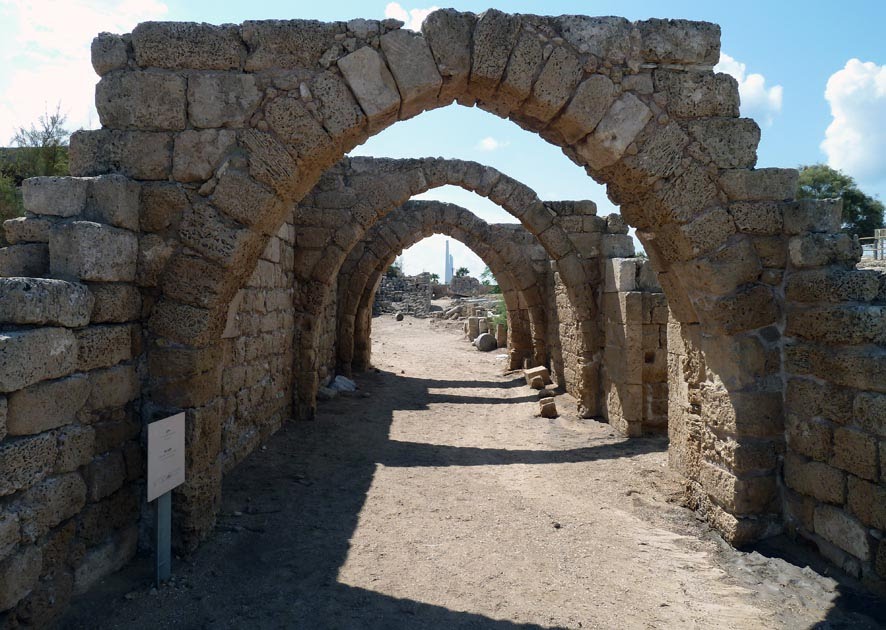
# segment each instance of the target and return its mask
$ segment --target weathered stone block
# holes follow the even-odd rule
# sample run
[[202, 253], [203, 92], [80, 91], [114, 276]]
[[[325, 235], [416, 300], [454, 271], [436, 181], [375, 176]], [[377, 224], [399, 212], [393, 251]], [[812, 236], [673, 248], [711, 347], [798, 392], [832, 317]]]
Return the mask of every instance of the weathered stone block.
[[109, 367], [132, 358], [132, 351], [131, 328], [127, 325], [99, 325], [84, 328], [75, 332], [78, 348], [78, 370], [84, 372], [105, 367]]
[[22, 548], [16, 553], [0, 563], [0, 612], [11, 608], [31, 592], [36, 585], [42, 569], [42, 555], [39, 548], [33, 545], [29, 545]]
[[796, 267], [803, 268], [821, 267], [836, 262], [857, 262], [861, 256], [861, 246], [846, 234], [833, 234], [807, 233], [801, 236], [792, 237], [788, 243], [788, 251], [790, 260]]
[[587, 160], [590, 168], [599, 169], [612, 165], [620, 159], [627, 148], [643, 129], [652, 117], [652, 113], [648, 106], [631, 93], [626, 93], [613, 103], [597, 126], [595, 130], [577, 150], [580, 156]]
[[864, 431], [880, 437], [886, 437], [886, 395], [872, 393], [870, 392], [861, 392], [855, 397], [852, 412], [853, 419]]
[[33, 214], [62, 217], [70, 217], [79, 215], [85, 208], [86, 204], [89, 180], [75, 177], [51, 176], [47, 177], [35, 177], [24, 180], [22, 184], [23, 203], [27, 211]]
[[49, 249], [44, 243], [23, 243], [0, 248], [0, 277], [40, 277], [45, 275], [49, 267]]
[[117, 174], [97, 176], [90, 181], [89, 195], [84, 213], [84, 218], [97, 222], [134, 231], [139, 230], [140, 191], [141, 187], [139, 183]]
[[60, 223], [52, 229], [50, 239], [50, 262], [52, 273], [59, 276], [89, 281], [110, 282], [120, 281], [129, 282], [135, 279], [138, 250], [138, 239], [133, 232], [92, 222], [76, 221], [69, 223]]
[[41, 479], [50, 471], [56, 455], [55, 440], [51, 434], [44, 434], [36, 436], [15, 440], [8, 440], [0, 444], [0, 496], [5, 496], [22, 489], [30, 487]]
[[57, 432], [57, 446], [58, 452], [55, 464], [54, 472], [59, 473], [72, 472], [91, 462], [95, 454], [95, 431], [91, 426], [79, 425], [68, 425]]
[[[671, 261], [685, 261], [718, 249], [737, 231], [732, 217], [720, 207], [716, 207], [703, 214], [686, 224], [682, 225], [675, 223], [666, 224], [658, 232], [655, 242], [661, 254]], [[713, 256], [719, 260], [725, 257], [722, 252], [718, 252]], [[750, 244], [746, 241], [734, 245], [732, 247]]]
[[128, 62], [128, 56], [126, 43], [119, 35], [103, 32], [94, 38], [91, 44], [91, 57], [93, 68], [98, 75], [102, 76], [114, 70], [125, 68]]
[[720, 54], [720, 26], [706, 22], [678, 20], [650, 19], [636, 22], [641, 37], [640, 53], [645, 61], [655, 63], [692, 65], [696, 64], [711, 65], [718, 63]]
[[119, 323], [137, 320], [141, 314], [141, 294], [137, 288], [129, 284], [96, 283], [89, 285], [89, 289], [95, 299], [90, 318], [91, 323]]
[[845, 306], [831, 305], [822, 307], [792, 308], [788, 309], [787, 325], [785, 331], [787, 335], [799, 338], [821, 341], [832, 344], [851, 344], [855, 345], [867, 343], [886, 344], [886, 307], [849, 305]]
[[763, 168], [754, 170], [727, 170], [721, 176], [719, 182], [724, 192], [734, 201], [777, 201], [793, 199], [796, 195], [798, 184], [798, 171], [794, 169]]
[[[556, 46], [548, 58], [544, 67], [533, 85], [529, 97], [521, 108], [523, 114], [537, 120], [547, 122], [559, 112], [571, 97], [583, 74], [582, 61], [565, 46]], [[625, 125], [621, 124], [618, 128], [623, 129]]]
[[870, 559], [871, 551], [867, 533], [863, 525], [840, 509], [829, 505], [820, 505], [815, 508], [814, 519], [815, 533], [861, 560], [866, 561]]
[[138, 529], [135, 525], [118, 533], [112, 539], [100, 546], [90, 549], [75, 572], [74, 585], [74, 592], [78, 595], [85, 593], [101, 578], [122, 568], [135, 554], [137, 547]]
[[221, 214], [209, 203], [200, 203], [192, 207], [186, 214], [182, 222], [180, 233], [182, 242], [207, 258], [216, 262], [227, 268], [233, 268], [243, 263], [251, 252], [258, 253], [262, 244], [261, 235], [234, 223]]
[[171, 183], [146, 183], [141, 186], [141, 203], [140, 226], [141, 230], [147, 232], [160, 232], [171, 226], [176, 225], [189, 205], [187, 198], [181, 186]]
[[13, 512], [4, 512], [0, 517], [0, 562], [9, 555], [9, 552], [13, 550], [20, 540], [20, 526], [18, 514]]
[[314, 20], [264, 20], [242, 22], [240, 33], [248, 48], [248, 54], [244, 68], [247, 72], [277, 68], [314, 68], [326, 52], [336, 44], [335, 36], [339, 33], [339, 25], [335, 23], [327, 23]]
[[175, 250], [173, 241], [168, 241], [159, 235], [149, 234], [139, 239], [138, 258], [136, 268], [136, 284], [141, 287], [153, 287], [159, 284], [160, 278]]
[[77, 533], [80, 538], [90, 547], [103, 543], [117, 530], [138, 522], [140, 499], [133, 486], [124, 488], [99, 502], [88, 505], [80, 515]]
[[689, 122], [689, 130], [692, 137], [704, 147], [716, 166], [720, 168], [752, 168], [756, 163], [757, 158], [756, 151], [760, 138], [760, 128], [753, 120], [745, 118], [740, 119], [732, 118], [708, 118], [695, 120]]
[[841, 198], [824, 200], [820, 199], [801, 199], [784, 206], [784, 229], [787, 234], [800, 234], [806, 232], [815, 232], [834, 233], [839, 232], [842, 224], [842, 215], [843, 203]]
[[604, 261], [604, 291], [609, 292], [623, 292], [636, 290], [636, 281], [637, 259], [633, 258], [611, 258]]
[[86, 482], [87, 492], [86, 497], [91, 502], [96, 502], [112, 494], [122, 487], [126, 477], [124, 456], [121, 451], [116, 450], [94, 459], [84, 470], [84, 478]]
[[370, 47], [363, 47], [338, 60], [338, 66], [364, 112], [369, 120], [370, 131], [382, 129], [396, 120], [400, 108], [401, 100], [395, 81], [379, 53]]
[[96, 88], [96, 108], [103, 126], [112, 129], [136, 129], [148, 131], [159, 130], [180, 130], [185, 128], [187, 123], [187, 105], [185, 96], [186, 80], [182, 77], [172, 74], [149, 72], [122, 71], [105, 75], [99, 82]]
[[78, 513], [85, 503], [86, 487], [80, 475], [75, 472], [47, 478], [33, 486], [16, 499], [15, 508], [21, 520], [23, 541], [34, 542], [56, 525]]
[[694, 72], [685, 72], [660, 69], [654, 71], [653, 75], [656, 91], [666, 93], [668, 112], [679, 118], [695, 118], [711, 116], [737, 117], [739, 113], [739, 97], [737, 81], [731, 75]]
[[137, 64], [142, 67], [149, 67], [175, 69], [225, 70], [241, 68], [246, 55], [246, 47], [240, 39], [238, 26], [232, 25], [217, 26], [203, 23], [179, 22], [144, 22], [137, 25], [132, 32], [132, 46]]
[[61, 328], [39, 328], [30, 330], [11, 331], [0, 334], [0, 392], [9, 392], [21, 389], [38, 382], [68, 375], [75, 370], [77, 353], [76, 340], [72, 331]]
[[848, 504], [853, 514], [867, 526], [886, 531], [886, 488], [875, 483], [871, 483], [850, 475], [848, 479]]
[[437, 95], [442, 85], [442, 80], [429, 47], [424, 38], [404, 30], [395, 30], [387, 33], [380, 38], [381, 47], [397, 85], [402, 101], [399, 118], [404, 119], [417, 114], [435, 104]]
[[3, 222], [3, 227], [7, 240], [10, 244], [29, 243], [48, 243], [49, 239], [49, 232], [55, 220], [37, 216], [24, 216], [10, 219]]
[[499, 83], [506, 68], [511, 52], [517, 41], [520, 28], [519, 18], [491, 8], [480, 15], [474, 28], [472, 64], [470, 78], [470, 87], [472, 94], [481, 99], [491, 97]]
[[77, 176], [91, 176], [117, 172], [137, 180], [164, 180], [168, 178], [171, 168], [172, 146], [172, 137], [171, 133], [153, 132], [121, 131], [103, 129], [76, 131], [71, 137], [69, 156], [71, 174]]
[[850, 472], [865, 479], [876, 481], [879, 475], [877, 463], [877, 442], [875, 438], [863, 432], [847, 427], [841, 427], [834, 430], [834, 454], [831, 460], [831, 465]]
[[735, 514], [751, 514], [769, 511], [770, 506], [777, 494], [777, 490], [774, 475], [756, 476], [744, 479], [738, 477], [731, 472], [707, 462], [702, 462], [700, 480], [701, 485], [711, 498], [730, 513]]
[[839, 302], [848, 301], [869, 302], [875, 299], [879, 290], [880, 274], [874, 270], [848, 270], [842, 267], [799, 271], [788, 274], [785, 284], [785, 295], [789, 301], [804, 302]]
[[763, 284], [748, 284], [740, 288], [731, 295], [723, 298], [699, 300], [696, 304], [696, 308], [699, 314], [704, 313], [709, 324], [715, 325], [728, 334], [733, 334], [770, 325], [777, 321], [780, 311], [780, 303], [772, 288]]
[[12, 393], [8, 398], [7, 430], [10, 435], [28, 435], [35, 434], [69, 424], [74, 421], [76, 415], [85, 404], [89, 391], [89, 382], [85, 375], [78, 374], [59, 380], [42, 382]]
[[828, 423], [812, 419], [807, 419], [797, 413], [788, 413], [786, 423], [788, 444], [790, 449], [821, 462], [828, 462], [831, 456], [832, 444], [832, 431]]
[[785, 484], [804, 495], [812, 496], [821, 501], [842, 505], [845, 500], [845, 473], [826, 464], [814, 461], [809, 461], [790, 452], [785, 456], [784, 467]]
[[515, 109], [529, 97], [534, 81], [545, 61], [543, 45], [537, 34], [524, 28], [521, 32], [509, 60], [503, 77], [497, 91], [494, 107], [496, 112], [502, 115]]
[[188, 114], [191, 124], [196, 128], [244, 127], [261, 100], [262, 95], [257, 87], [255, 77], [249, 74], [229, 73], [195, 73], [190, 76], [188, 82]]
[[38, 278], [0, 278], [0, 322], [11, 324], [57, 325], [67, 327], [85, 326], [88, 321], [95, 299], [84, 285], [57, 280]]
[[530, 384], [531, 380], [536, 377], [540, 377], [545, 385], [553, 383], [552, 382], [550, 374], [547, 368], [543, 366], [536, 367], [524, 370], [524, 374], [527, 384]]
[[625, 258], [634, 256], [634, 242], [631, 236], [626, 234], [603, 234], [601, 240], [601, 255], [605, 258]]
[[140, 394], [140, 383], [134, 365], [119, 365], [107, 369], [90, 372], [89, 377], [91, 384], [91, 391], [86, 404], [89, 410], [98, 410], [123, 407], [130, 402], [138, 398]]
[[732, 216], [739, 231], [749, 234], [760, 235], [774, 235], [781, 234], [783, 229], [783, 205], [777, 202], [769, 201], [748, 202], [744, 201], [730, 204], [727, 209]]
[[173, 158], [173, 178], [180, 182], [196, 182], [205, 181], [211, 178], [217, 165], [236, 142], [235, 132], [228, 130], [209, 129], [200, 131], [188, 130], [176, 135]]
[[471, 45], [476, 16], [470, 13], [461, 13], [452, 9], [439, 9], [430, 14], [422, 23], [422, 32], [430, 47], [440, 74], [445, 82], [438, 99], [447, 102], [462, 94], [467, 83], [471, 68]]

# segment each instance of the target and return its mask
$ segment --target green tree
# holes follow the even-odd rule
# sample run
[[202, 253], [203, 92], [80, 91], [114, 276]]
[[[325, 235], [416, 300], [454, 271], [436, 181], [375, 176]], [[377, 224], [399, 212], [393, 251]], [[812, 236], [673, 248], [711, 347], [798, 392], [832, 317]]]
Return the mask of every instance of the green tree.
[[439, 274], [435, 273], [430, 273], [429, 276], [429, 281], [434, 284], [439, 284], [440, 277]]
[[470, 270], [466, 267], [459, 267], [455, 272], [454, 276], [457, 277], [466, 277], [470, 275]]
[[874, 236], [874, 230], [884, 226], [884, 203], [866, 194], [859, 189], [853, 178], [824, 164], [800, 166], [799, 185], [799, 198], [831, 199], [840, 197], [843, 201], [842, 228], [844, 232], [865, 237]]
[[68, 161], [68, 146], [71, 133], [66, 128], [66, 115], [61, 112], [61, 105], [58, 104], [54, 113], [46, 112], [39, 117], [36, 124], [32, 123], [29, 128], [19, 127], [11, 142], [20, 149], [16, 151], [16, 169], [21, 179], [38, 176], [57, 175], [65, 175], [69, 174]]
[[493, 274], [488, 266], [486, 266], [480, 276], [481, 282], [483, 285], [491, 287], [489, 293], [496, 294], [500, 294], [501, 290]]

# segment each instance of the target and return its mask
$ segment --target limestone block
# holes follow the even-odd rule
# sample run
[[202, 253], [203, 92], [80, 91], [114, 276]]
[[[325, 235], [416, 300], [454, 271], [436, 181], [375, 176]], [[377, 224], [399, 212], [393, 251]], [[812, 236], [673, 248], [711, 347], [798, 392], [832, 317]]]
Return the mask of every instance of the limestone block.
[[762, 284], [748, 284], [738, 289], [731, 295], [725, 297], [712, 299], [701, 299], [696, 302], [696, 307], [699, 313], [704, 313], [708, 324], [715, 325], [728, 334], [733, 334], [743, 331], [757, 329], [774, 323], [778, 318], [780, 311], [780, 306], [777, 297], [770, 286]]
[[141, 314], [141, 294], [137, 288], [130, 284], [96, 283], [88, 285], [94, 299], [94, 305], [92, 309], [90, 323], [119, 323], [137, 320]]
[[559, 414], [557, 412], [555, 400], [553, 397], [539, 399], [539, 415], [544, 418], [557, 418]]
[[139, 245], [136, 275], [136, 285], [143, 287], [157, 286], [161, 275], [174, 251], [174, 245], [157, 235], [149, 234], [140, 238]]
[[834, 430], [834, 449], [830, 464], [836, 467], [868, 480], [877, 481], [879, 474], [877, 463], [877, 439], [861, 431], [846, 427], [840, 427]]
[[544, 385], [552, 384], [551, 376], [547, 368], [542, 366], [525, 369], [524, 374], [527, 384], [531, 384], [532, 379], [536, 377], [541, 377]]
[[265, 119], [271, 130], [295, 152], [305, 164], [321, 163], [325, 160], [323, 156], [333, 151], [333, 142], [329, 135], [323, 127], [300, 100], [287, 96], [281, 96], [272, 100], [265, 105]]
[[417, 114], [435, 104], [437, 95], [442, 85], [442, 80], [429, 47], [424, 38], [405, 30], [395, 30], [387, 33], [380, 38], [381, 47], [397, 85], [402, 101], [400, 118], [405, 119]]
[[52, 273], [57, 276], [89, 281], [110, 282], [118, 281], [129, 282], [135, 279], [138, 247], [138, 239], [133, 232], [92, 222], [82, 221], [57, 224], [52, 230], [50, 237], [50, 265]]
[[86, 497], [91, 502], [96, 502], [112, 494], [121, 487], [125, 481], [125, 461], [121, 450], [116, 450], [94, 459], [84, 470], [84, 477], [87, 489]]
[[629, 227], [621, 215], [617, 213], [612, 213], [606, 216], [606, 232], [610, 234], [628, 234], [629, 230]]
[[48, 433], [14, 440], [7, 440], [0, 445], [0, 496], [5, 496], [22, 489], [30, 487], [40, 480], [51, 470], [56, 454], [56, 446], [54, 437]]
[[689, 223], [697, 218], [707, 209], [718, 201], [719, 192], [708, 171], [697, 167], [693, 167], [683, 172], [670, 180], [659, 190], [654, 193], [660, 204], [660, 213], [656, 220], [661, 222], [669, 220], [684, 224]]
[[123, 447], [126, 443], [137, 438], [140, 434], [142, 426], [134, 413], [120, 410], [118, 413], [102, 414], [110, 419], [97, 422], [92, 425], [95, 431], [95, 452], [100, 454]]
[[814, 461], [809, 461], [790, 452], [785, 456], [784, 469], [785, 483], [791, 488], [803, 494], [814, 497], [819, 500], [840, 505], [844, 502], [845, 473], [826, 464]]
[[798, 171], [794, 169], [764, 168], [753, 170], [746, 170], [742, 169], [725, 171], [720, 178], [719, 183], [724, 192], [734, 201], [763, 201], [772, 200], [776, 201], [793, 199], [796, 195], [798, 184]]
[[210, 310], [184, 304], [171, 300], [160, 300], [152, 312], [149, 322], [149, 328], [156, 334], [177, 342], [198, 345], [205, 345], [222, 332], [224, 325], [224, 311], [219, 309]]
[[88, 550], [82, 562], [75, 571], [74, 580], [74, 595], [80, 595], [85, 593], [102, 578], [123, 568], [136, 553], [138, 538], [138, 529], [135, 525], [117, 533], [114, 537], [103, 544]]
[[470, 89], [472, 94], [478, 98], [490, 100], [504, 73], [512, 50], [516, 44], [519, 35], [520, 25], [519, 18], [490, 8], [478, 17], [474, 31], [472, 64], [470, 78]]
[[839, 508], [827, 505], [820, 505], [815, 508], [814, 519], [815, 533], [859, 559], [866, 561], [870, 559], [871, 554], [870, 545], [866, 531], [862, 524]]
[[869, 302], [877, 297], [880, 281], [880, 274], [874, 270], [848, 270], [844, 268], [836, 267], [825, 269], [817, 269], [793, 272], [786, 277], [785, 292], [788, 301], [805, 302], [835, 302], [850, 301]]
[[339, 75], [328, 72], [323, 72], [314, 77], [311, 88], [323, 126], [333, 138], [344, 145], [358, 141], [364, 129], [366, 122], [366, 118], [350, 90]]
[[690, 121], [688, 126], [691, 136], [704, 147], [716, 166], [720, 168], [752, 168], [756, 163], [757, 158], [756, 151], [760, 138], [760, 128], [752, 119], [744, 118], [707, 118]]
[[140, 184], [120, 175], [113, 174], [98, 176], [90, 181], [88, 200], [83, 215], [88, 220], [134, 231], [139, 230], [140, 192]]
[[0, 322], [11, 324], [57, 325], [67, 327], [75, 327], [87, 325], [95, 299], [84, 285], [43, 278], [16, 278], [0, 278]]
[[735, 514], [751, 514], [769, 511], [771, 504], [776, 497], [777, 489], [774, 475], [756, 476], [743, 479], [720, 467], [705, 461], [701, 465], [699, 481], [702, 487], [712, 499], [729, 512]]
[[471, 43], [476, 17], [470, 13], [461, 13], [451, 9], [438, 9], [430, 14], [422, 24], [422, 32], [430, 47], [439, 72], [445, 82], [439, 96], [440, 101], [446, 102], [462, 94], [467, 83], [471, 68]]
[[211, 178], [215, 170], [216, 166], [236, 142], [235, 132], [228, 130], [209, 129], [200, 131], [188, 130], [176, 135], [173, 157], [173, 178], [180, 182], [198, 182], [205, 181]]
[[132, 524], [137, 521], [140, 502], [140, 498], [134, 487], [130, 486], [124, 488], [99, 502], [88, 505], [81, 514], [79, 520], [78, 536], [83, 540], [88, 548], [105, 542], [114, 532]]
[[78, 370], [84, 372], [99, 368], [109, 367], [132, 358], [131, 345], [131, 328], [127, 325], [99, 325], [86, 327], [75, 332], [78, 349]]
[[842, 215], [843, 203], [841, 198], [827, 200], [813, 199], [803, 199], [784, 205], [784, 231], [788, 234], [800, 234], [806, 232], [814, 232], [835, 233], [840, 231], [842, 224]]
[[92, 176], [116, 172], [138, 180], [164, 180], [168, 178], [171, 170], [172, 142], [172, 134], [162, 132], [120, 131], [106, 129], [77, 131], [71, 136], [69, 158], [71, 174], [77, 176]]
[[817, 420], [806, 418], [798, 413], [788, 413], [786, 425], [788, 446], [793, 451], [822, 462], [826, 462], [830, 459], [832, 447], [832, 432], [829, 423]]
[[336, 44], [336, 36], [339, 32], [339, 23], [327, 23], [314, 20], [264, 20], [242, 22], [240, 33], [248, 48], [248, 54], [244, 67], [247, 72], [258, 71], [273, 68], [314, 68], [326, 52]]
[[382, 129], [397, 119], [401, 101], [396, 82], [378, 52], [368, 46], [359, 49], [338, 60], [338, 66], [355, 97], [369, 120], [370, 131]]
[[187, 198], [182, 187], [175, 183], [146, 183], [141, 186], [141, 203], [140, 226], [141, 230], [147, 232], [160, 232], [177, 223], [189, 205]]
[[207, 258], [217, 262], [227, 268], [235, 267], [251, 252], [259, 253], [262, 243], [260, 235], [226, 220], [214, 207], [207, 203], [200, 203], [193, 206], [185, 215], [179, 233], [182, 242]]
[[612, 165], [622, 157], [626, 149], [643, 129], [652, 117], [652, 113], [648, 106], [631, 93], [626, 93], [613, 103], [588, 139], [576, 149], [579, 155], [584, 158], [592, 169], [600, 169]]
[[89, 381], [85, 375], [78, 374], [67, 378], [39, 383], [12, 393], [8, 398], [7, 430], [9, 434], [14, 436], [35, 434], [72, 423], [79, 411], [84, 405], [89, 394]]
[[0, 248], [0, 277], [38, 277], [46, 275], [49, 265], [49, 249], [44, 243], [23, 243]]
[[184, 77], [172, 74], [149, 72], [120, 71], [105, 75], [97, 84], [95, 103], [102, 125], [106, 128], [119, 129], [162, 130], [180, 130], [185, 128], [187, 123], [187, 106], [185, 92], [187, 82]]
[[91, 390], [86, 405], [89, 410], [97, 410], [117, 408], [123, 407], [140, 396], [141, 386], [135, 367], [131, 365], [119, 365], [106, 369], [93, 371], [88, 374], [91, 385]]
[[139, 66], [172, 69], [225, 70], [241, 68], [246, 55], [246, 47], [240, 39], [238, 26], [232, 25], [224, 25], [218, 26], [202, 23], [178, 22], [142, 22], [132, 30], [131, 39], [136, 62]]
[[95, 430], [90, 426], [73, 424], [64, 427], [57, 432], [57, 446], [58, 452], [54, 469], [54, 473], [61, 473], [72, 472], [91, 462], [95, 454]]
[[243, 127], [252, 115], [261, 100], [262, 95], [257, 87], [255, 77], [249, 74], [229, 73], [196, 73], [189, 76], [187, 93], [188, 103], [188, 114], [191, 124], [196, 128]]
[[674, 270], [679, 273], [685, 285], [695, 290], [713, 294], [725, 295], [735, 290], [742, 285], [757, 280], [762, 268], [753, 246], [747, 238], [731, 243], [717, 252], [691, 260], [685, 263], [674, 264]]
[[585, 80], [578, 86], [572, 99], [564, 111], [552, 124], [552, 128], [560, 132], [569, 143], [574, 143], [594, 131], [600, 121], [613, 104], [615, 88], [609, 77], [601, 74], [595, 74]]
[[739, 231], [749, 234], [760, 235], [774, 235], [781, 234], [783, 229], [783, 208], [781, 204], [771, 201], [765, 201], [745, 202], [734, 202], [728, 206], [728, 211], [732, 216]]
[[886, 437], [886, 396], [869, 392], [860, 392], [855, 396], [852, 411], [852, 416], [855, 422], [859, 424], [862, 429], [867, 432], [880, 437]]
[[737, 81], [729, 75], [721, 73], [684, 72], [671, 70], [658, 69], [653, 72], [655, 91], [663, 93], [667, 96], [667, 106], [670, 114], [679, 118], [697, 118], [709, 116], [739, 117], [739, 97]]
[[523, 28], [521, 32], [509, 60], [503, 77], [496, 94], [494, 108], [497, 113], [504, 114], [518, 108], [529, 96], [535, 79], [544, 63], [544, 54], [542, 42], [535, 32]]
[[807, 233], [800, 236], [793, 236], [788, 243], [788, 254], [793, 265], [799, 268], [821, 267], [834, 262], [855, 262], [860, 259], [861, 251], [860, 245], [846, 234], [829, 234]]
[[9, 555], [9, 552], [13, 550], [20, 540], [20, 526], [18, 514], [13, 512], [4, 512], [0, 517], [0, 562]]
[[37, 584], [42, 568], [42, 553], [36, 545], [29, 545], [20, 548], [16, 553], [0, 563], [0, 612], [11, 608], [28, 595]]
[[634, 68], [640, 63], [638, 34], [633, 24], [624, 18], [616, 17], [593, 17], [581, 15], [563, 15], [551, 19], [555, 29], [560, 31], [562, 37], [582, 53], [589, 53], [601, 59], [605, 59], [614, 64], [624, 64]]
[[[813, 375], [826, 380], [831, 384], [886, 393], [886, 385], [881, 376], [886, 367], [886, 355], [878, 347], [860, 346], [844, 346], [834, 350], [823, 345], [796, 343], [785, 345], [784, 355], [785, 369], [788, 373]], [[840, 393], [840, 387], [831, 389]], [[849, 417], [850, 412], [841, 418]]]
[[72, 217], [82, 213], [86, 205], [89, 183], [88, 179], [72, 177], [52, 176], [48, 177], [35, 177], [24, 180], [22, 184], [23, 203], [26, 210], [32, 214], [62, 217]]
[[48, 243], [49, 239], [49, 233], [54, 221], [48, 218], [32, 216], [23, 216], [10, 219], [3, 222], [3, 229], [7, 240], [9, 244], [30, 243]]
[[603, 234], [601, 240], [601, 255], [605, 258], [623, 258], [635, 256], [634, 242], [631, 236], [624, 234]]
[[604, 261], [604, 291], [609, 292], [619, 292], [632, 291], [636, 290], [636, 279], [637, 259], [629, 258], [612, 258]]
[[15, 508], [19, 515], [22, 527], [22, 538], [29, 543], [35, 541], [56, 525], [78, 513], [85, 503], [86, 487], [80, 475], [75, 472], [47, 478], [21, 494], [15, 501]]
[[63, 328], [36, 328], [36, 329], [12, 331], [0, 333], [0, 392], [9, 392], [21, 389], [38, 382], [65, 376], [73, 372], [76, 366], [77, 348], [75, 336], [71, 331]]
[[572, 95], [583, 74], [583, 65], [580, 59], [564, 46], [556, 46], [550, 55], [542, 71], [538, 76], [533, 86], [529, 97], [520, 109], [524, 114], [534, 119], [546, 122], [555, 116], [563, 107]]
[[829, 305], [831, 306], [811, 307], [802, 309], [790, 308], [788, 312], [786, 334], [799, 338], [822, 341], [833, 344], [851, 344], [855, 345], [867, 343], [886, 344], [886, 307], [879, 306]]
[[114, 70], [125, 68], [128, 62], [128, 56], [126, 44], [119, 35], [103, 32], [93, 39], [91, 45], [91, 57], [93, 68], [98, 75], [102, 76]]
[[867, 526], [886, 531], [886, 489], [881, 485], [862, 480], [850, 475], [848, 479], [848, 505], [853, 514]]
[[641, 54], [644, 60], [652, 63], [693, 65], [698, 64], [713, 66], [718, 63], [720, 55], [720, 26], [713, 23], [683, 20], [650, 19], [636, 22], [641, 38]]

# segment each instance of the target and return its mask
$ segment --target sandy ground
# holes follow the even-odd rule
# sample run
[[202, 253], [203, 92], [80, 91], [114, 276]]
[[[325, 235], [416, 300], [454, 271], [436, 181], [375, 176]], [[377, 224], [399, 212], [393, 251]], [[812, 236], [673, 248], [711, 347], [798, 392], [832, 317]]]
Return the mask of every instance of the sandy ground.
[[174, 581], [157, 592], [150, 585], [151, 558], [141, 558], [79, 600], [59, 626], [71, 628], [689, 628], [878, 628], [883, 603], [840, 578], [828, 577], [826, 566], [806, 568], [801, 547], [791, 562], [760, 551], [740, 552], [728, 547], [680, 503], [680, 481], [667, 470], [665, 438], [621, 439], [604, 424], [578, 419], [568, 395], [557, 396], [561, 417], [552, 421], [536, 417], [536, 396], [516, 374], [502, 375], [505, 359], [475, 351], [453, 327], [432, 327], [427, 320], [395, 321], [389, 316], [374, 320], [376, 371], [359, 378], [359, 393], [322, 403], [316, 422], [290, 424], [225, 479], [223, 511], [216, 534], [190, 558], [176, 560]]

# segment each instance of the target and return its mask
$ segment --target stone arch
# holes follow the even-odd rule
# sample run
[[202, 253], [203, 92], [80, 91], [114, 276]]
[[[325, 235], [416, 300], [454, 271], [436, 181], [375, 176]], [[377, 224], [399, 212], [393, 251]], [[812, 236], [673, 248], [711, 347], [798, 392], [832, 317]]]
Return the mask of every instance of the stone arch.
[[[442, 202], [412, 200], [389, 214], [373, 226], [364, 240], [367, 246], [353, 248], [340, 276], [344, 281], [344, 291], [340, 290], [338, 356], [343, 368], [353, 359], [356, 369], [367, 369], [369, 356], [369, 326], [372, 304], [381, 277], [400, 251], [435, 233], [446, 234], [464, 243], [484, 261], [499, 281], [508, 310], [511, 338], [511, 369], [519, 368], [525, 359], [541, 364], [546, 361], [546, 319], [544, 309], [530, 309], [541, 304], [543, 297], [540, 289], [544, 283], [529, 263], [528, 251], [518, 252], [504, 246], [513, 238], [513, 228], [522, 229], [517, 226], [488, 224], [465, 208]], [[350, 270], [364, 270], [354, 275]]]
[[[353, 147], [398, 120], [454, 102], [483, 108], [541, 136], [602, 182], [646, 247], [680, 328], [706, 360], [691, 378], [697, 400], [686, 408], [690, 417], [700, 408], [706, 420], [674, 423], [672, 457], [713, 521], [729, 540], [748, 540], [769, 530], [775, 520], [777, 455], [782, 447], [782, 388], [779, 362], [785, 309], [780, 289], [788, 248], [784, 220], [796, 188], [796, 170], [754, 169], [760, 128], [739, 116], [736, 80], [712, 70], [719, 57], [719, 27], [681, 20], [628, 21], [620, 18], [513, 16], [492, 9], [480, 15], [440, 9], [427, 17], [420, 34], [402, 30], [394, 22], [247, 22], [240, 26], [149, 23], [139, 25], [129, 38], [102, 34], [93, 47], [95, 68], [102, 76], [96, 93], [103, 130], [75, 134], [71, 149], [72, 174], [79, 176], [118, 171], [137, 180], [172, 180], [169, 193], [181, 200], [168, 224], [168, 257], [161, 282], [150, 297], [149, 344], [150, 369], [147, 414], [194, 407], [194, 382], [211, 392], [205, 369], [232, 298], [289, 207], [319, 182], [322, 173]], [[588, 250], [554, 221], [557, 213], [505, 177], [491, 190], [547, 248], [592, 328], [596, 306], [590, 282], [600, 271], [587, 257]], [[337, 230], [336, 216], [329, 214], [327, 249], [309, 252], [297, 243], [299, 261], [317, 283], [329, 285], [336, 266], [318, 263], [322, 257], [346, 251], [350, 228]], [[212, 490], [219, 482], [208, 466], [195, 472], [181, 495], [180, 507], [189, 514], [212, 511]], [[362, 198], [354, 205], [367, 228], [373, 219]], [[402, 176], [398, 181], [404, 201], [418, 182]], [[774, 233], [760, 234], [760, 215], [772, 217]], [[322, 303], [322, 292], [305, 290], [304, 304]], [[835, 244], [825, 262], [842, 261], [843, 250]], [[702, 457], [702, 443], [719, 443]]]

